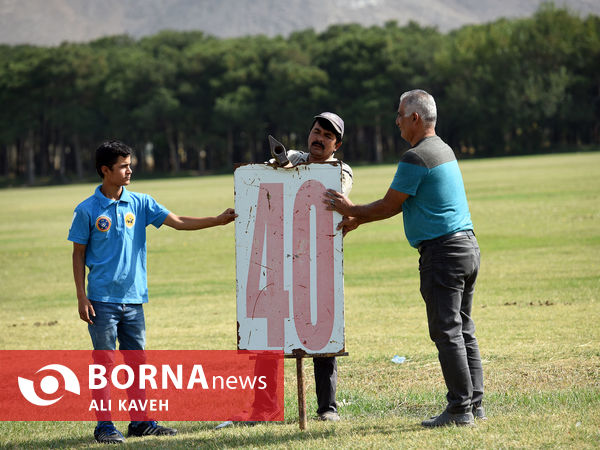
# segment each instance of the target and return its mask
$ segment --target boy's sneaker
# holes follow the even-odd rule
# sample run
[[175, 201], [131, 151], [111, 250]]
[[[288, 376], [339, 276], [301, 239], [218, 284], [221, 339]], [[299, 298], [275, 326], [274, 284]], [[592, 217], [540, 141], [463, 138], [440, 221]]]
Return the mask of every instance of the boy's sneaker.
[[175, 429], [158, 425], [156, 421], [145, 421], [143, 422], [139, 422], [136, 424], [130, 423], [128, 427], [128, 436], [144, 436], [153, 435], [157, 436], [168, 435], [177, 435], [177, 430]]
[[98, 443], [112, 444], [117, 444], [125, 442], [125, 438], [114, 426], [112, 422], [102, 423], [97, 425], [94, 431], [94, 437]]

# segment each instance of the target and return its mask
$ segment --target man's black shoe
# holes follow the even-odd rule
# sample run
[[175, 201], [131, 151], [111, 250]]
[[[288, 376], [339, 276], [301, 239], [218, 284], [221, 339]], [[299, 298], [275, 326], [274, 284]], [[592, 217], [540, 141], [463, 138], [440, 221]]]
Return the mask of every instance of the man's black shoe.
[[[219, 429], [236, 426], [245, 426], [249, 427], [257, 425], [262, 423], [266, 423], [277, 417], [282, 411], [278, 409], [270, 412], [267, 411], [260, 413], [256, 411], [251, 412], [247, 411], [243, 411], [242, 413], [238, 414], [227, 421], [223, 422], [215, 427], [215, 429]], [[252, 417], [258, 420], [248, 420], [249, 417]]]
[[446, 409], [442, 414], [423, 421], [421, 426], [428, 427], [437, 427], [453, 425], [462, 426], [474, 426], [474, 415], [470, 412], [458, 414], [449, 413]]
[[225, 421], [218, 425], [214, 428], [216, 430], [230, 427], [239, 426], [243, 427], [244, 426], [251, 427], [264, 422], [258, 421], [235, 421], [229, 420], [231, 421]]
[[156, 421], [144, 421], [136, 424], [130, 423], [128, 427], [128, 436], [146, 436], [153, 435], [157, 436], [168, 435], [177, 435], [177, 430], [169, 427], [159, 426]]
[[98, 443], [112, 444], [119, 444], [125, 442], [125, 438], [114, 426], [112, 422], [102, 423], [97, 425], [94, 431], [94, 437]]
[[483, 406], [477, 406], [477, 407], [473, 405], [472, 410], [473, 415], [476, 420], [483, 420], [483, 421], [487, 420], [487, 417], [484, 410]]
[[328, 421], [335, 422], [340, 421], [340, 417], [338, 413], [333, 411], [327, 411], [318, 415], [318, 418], [323, 421]]

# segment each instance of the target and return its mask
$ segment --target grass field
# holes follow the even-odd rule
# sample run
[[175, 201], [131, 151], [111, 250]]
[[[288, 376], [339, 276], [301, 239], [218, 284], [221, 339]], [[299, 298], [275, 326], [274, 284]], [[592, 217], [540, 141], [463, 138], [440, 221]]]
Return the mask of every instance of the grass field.
[[[177, 422], [180, 434], [174, 438], [128, 438], [127, 446], [163, 447], [392, 448], [600, 448], [600, 153], [574, 154], [465, 161], [461, 163], [473, 220], [483, 256], [473, 312], [484, 365], [488, 421], [473, 428], [421, 429], [419, 421], [441, 411], [445, 404], [445, 390], [434, 346], [428, 338], [425, 309], [418, 290], [417, 252], [406, 243], [400, 217], [363, 226], [345, 237], [346, 348], [351, 355], [339, 359], [338, 400], [342, 421], [334, 425], [310, 419], [307, 432], [298, 431], [294, 361], [286, 361], [286, 422], [214, 431], [215, 422]], [[94, 184], [55, 187], [0, 190], [2, 217], [0, 224], [0, 349], [89, 349], [91, 345], [85, 324], [78, 319], [71, 265], [71, 244], [65, 240], [75, 205], [93, 192]], [[236, 349], [234, 236], [232, 224], [224, 228], [215, 228], [192, 233], [148, 227], [150, 304], [146, 307], [148, 349]], [[233, 176], [209, 177], [132, 182], [131, 191], [147, 192], [179, 215], [213, 215], [233, 204]], [[0, 422], [0, 447], [94, 447], [92, 422]], [[395, 166], [355, 167], [354, 202], [369, 202], [384, 194], [395, 172]], [[311, 362], [306, 364], [309, 411], [313, 417], [316, 406]], [[407, 357], [405, 364], [395, 365], [389, 360], [396, 354]], [[117, 424], [123, 432], [127, 423]]]

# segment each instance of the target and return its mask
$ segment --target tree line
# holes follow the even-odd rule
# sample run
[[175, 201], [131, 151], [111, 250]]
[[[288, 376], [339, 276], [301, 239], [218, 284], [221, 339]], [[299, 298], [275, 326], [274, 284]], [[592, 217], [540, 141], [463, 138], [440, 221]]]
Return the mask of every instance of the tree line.
[[314, 115], [322, 111], [335, 111], [345, 119], [346, 133], [339, 156], [350, 163], [395, 161], [406, 148], [394, 123], [400, 93], [419, 87], [433, 93], [438, 105], [438, 133], [452, 146], [459, 157], [480, 157], [545, 152], [560, 148], [579, 148], [600, 143], [600, 16], [580, 17], [565, 9], [544, 5], [532, 17], [463, 27], [447, 34], [412, 22], [402, 27], [392, 21], [383, 26], [335, 25], [318, 34], [311, 29], [293, 33], [288, 38], [258, 36], [220, 39], [198, 32], [165, 31], [137, 40], [123, 34], [80, 44], [67, 43], [54, 47], [0, 45], [0, 177], [34, 183], [40, 178], [62, 182], [93, 175], [93, 151], [101, 141], [111, 138], [121, 139], [135, 149], [137, 172], [230, 171], [236, 162], [260, 162], [268, 158], [267, 134], [273, 134], [289, 148], [306, 148], [306, 137]]

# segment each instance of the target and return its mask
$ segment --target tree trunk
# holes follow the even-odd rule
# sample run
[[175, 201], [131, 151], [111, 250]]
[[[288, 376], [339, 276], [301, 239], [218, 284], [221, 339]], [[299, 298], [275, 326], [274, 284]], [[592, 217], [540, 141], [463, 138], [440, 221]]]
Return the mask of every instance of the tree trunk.
[[54, 147], [55, 153], [53, 164], [53, 168], [61, 183], [66, 183], [66, 178], [65, 143], [61, 132], [56, 139], [56, 143]]
[[206, 169], [206, 162], [207, 152], [203, 149], [199, 150], [198, 151], [198, 169], [200, 173], [201, 174], [205, 173]]
[[[267, 154], [263, 154], [262, 151], [262, 144], [261, 140], [253, 139], [253, 161], [258, 163], [259, 162], [267, 161], [271, 155]], [[289, 138], [288, 141], [289, 143]]]
[[18, 165], [18, 144], [14, 143], [7, 147], [6, 166], [6, 172], [5, 172], [7, 176], [16, 176], [19, 170]]
[[175, 133], [170, 126], [166, 126], [166, 134], [169, 150], [169, 160], [170, 168], [172, 173], [179, 173], [180, 169], [179, 160], [177, 152], [177, 144], [175, 136]]
[[78, 134], [73, 135], [73, 154], [75, 162], [76, 176], [80, 181], [83, 177], [83, 164], [81, 152], [81, 147], [80, 140]]
[[177, 133], [177, 150], [180, 163], [180, 169], [182, 166], [184, 170], [189, 168], [189, 163], [188, 158], [187, 147], [184, 133], [181, 128]]
[[142, 144], [137, 146], [136, 164], [135, 169], [140, 173], [144, 173], [146, 170], [146, 145], [147, 144], [143, 143]]
[[59, 148], [58, 146], [59, 156], [59, 165], [58, 174], [60, 179], [63, 184], [67, 181], [66, 172], [66, 161], [65, 146], [64, 142], [61, 142]]
[[367, 146], [366, 141], [366, 137], [365, 128], [362, 126], [357, 126], [357, 136], [356, 134], [357, 141], [357, 151], [358, 155], [354, 155], [356, 159], [363, 160], [368, 160], [369, 158], [365, 149]]
[[381, 117], [379, 114], [376, 118], [375, 133], [375, 162], [381, 164], [383, 161], [383, 140], [382, 136]]
[[48, 128], [47, 120], [46, 122], [45, 118], [42, 122], [42, 126], [40, 130], [39, 138], [38, 163], [39, 161], [38, 170], [39, 174], [44, 177], [49, 175], [50, 171], [51, 154], [50, 147], [52, 141], [51, 138], [51, 132]]
[[233, 157], [234, 159], [234, 149], [233, 130], [231, 126], [229, 126], [227, 132], [227, 148], [226, 152], [227, 156], [227, 164], [231, 167], [233, 167], [234, 162]]
[[26, 161], [25, 154], [25, 145], [23, 139], [19, 136], [16, 140], [14, 148], [15, 148], [15, 168], [14, 173], [17, 177], [21, 176], [25, 174], [25, 159]]
[[0, 153], [1, 157], [0, 164], [0, 169], [3, 177], [8, 177], [9, 173], [9, 150], [8, 146], [4, 145], [0, 145]]
[[392, 134], [388, 134], [387, 137], [387, 141], [388, 153], [395, 154], [396, 150], [395, 145], [394, 135]]
[[26, 177], [28, 185], [34, 185], [35, 181], [35, 163], [34, 140], [34, 134], [31, 129], [25, 142], [26, 168]]

